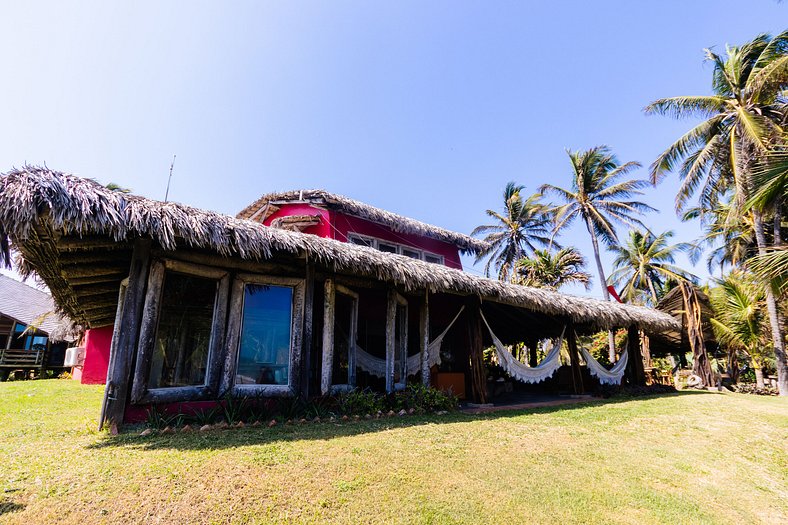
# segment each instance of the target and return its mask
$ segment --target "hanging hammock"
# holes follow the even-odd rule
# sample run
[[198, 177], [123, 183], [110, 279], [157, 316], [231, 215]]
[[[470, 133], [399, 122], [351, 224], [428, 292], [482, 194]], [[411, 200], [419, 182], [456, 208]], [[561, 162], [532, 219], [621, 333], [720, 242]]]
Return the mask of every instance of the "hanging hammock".
[[[363, 350], [360, 346], [356, 345], [356, 365], [362, 370], [374, 376], [383, 378], [386, 374], [386, 360], [374, 356]], [[464, 310], [463, 305], [448, 326], [428, 345], [426, 359], [430, 368], [441, 363], [440, 351], [443, 340], [451, 328]], [[407, 372], [408, 376], [416, 375], [421, 372], [421, 354], [417, 353], [407, 358]]]
[[561, 367], [560, 356], [560, 350], [563, 343], [563, 337], [565, 328], [558, 340], [557, 344], [552, 344], [545, 357], [536, 367], [531, 367], [524, 364], [517, 360], [495, 335], [492, 330], [484, 315], [480, 312], [483, 321], [487, 327], [493, 341], [495, 347], [498, 364], [513, 378], [526, 383], [537, 383], [552, 377], [556, 370]]
[[616, 364], [609, 370], [605, 368], [593, 358], [589, 352], [585, 348], [580, 348], [581, 353], [587, 364], [590, 373], [598, 378], [600, 384], [607, 384], [616, 385], [620, 384], [625, 371], [628, 360], [628, 351], [626, 350], [622, 353], [620, 358]]

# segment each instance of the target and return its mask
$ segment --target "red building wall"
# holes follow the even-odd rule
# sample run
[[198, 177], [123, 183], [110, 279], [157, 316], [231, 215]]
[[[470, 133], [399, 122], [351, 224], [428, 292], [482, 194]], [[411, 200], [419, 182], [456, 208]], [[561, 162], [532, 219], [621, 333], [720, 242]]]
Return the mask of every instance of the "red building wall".
[[104, 384], [106, 381], [109, 361], [110, 349], [114, 327], [112, 325], [88, 330], [85, 335], [85, 359], [81, 374], [80, 380], [82, 384]]
[[319, 215], [323, 218], [320, 224], [306, 228], [303, 232], [326, 238], [333, 238], [328, 211], [327, 210], [315, 207], [309, 204], [297, 203], [292, 204], [287, 204], [279, 205], [280, 209], [273, 213], [263, 221], [263, 224], [269, 226], [273, 220], [279, 217], [283, 217], [295, 215]]
[[347, 242], [347, 234], [352, 233], [369, 236], [406, 246], [423, 250], [443, 256], [445, 265], [453, 268], [462, 269], [461, 263], [457, 247], [451, 244], [428, 237], [418, 235], [396, 232], [387, 227], [364, 219], [335, 212], [331, 212], [331, 219], [334, 226], [333, 231], [337, 240]]
[[264, 220], [263, 224], [270, 225], [273, 220], [279, 217], [294, 215], [312, 215], [321, 214], [322, 220], [320, 224], [306, 228], [303, 232], [346, 242], [349, 233], [355, 233], [426, 251], [443, 256], [445, 265], [457, 269], [462, 269], [461, 261], [457, 247], [452, 244], [423, 236], [396, 232], [387, 227], [371, 221], [337, 212], [330, 211], [307, 204], [297, 203], [280, 205], [280, 209]]

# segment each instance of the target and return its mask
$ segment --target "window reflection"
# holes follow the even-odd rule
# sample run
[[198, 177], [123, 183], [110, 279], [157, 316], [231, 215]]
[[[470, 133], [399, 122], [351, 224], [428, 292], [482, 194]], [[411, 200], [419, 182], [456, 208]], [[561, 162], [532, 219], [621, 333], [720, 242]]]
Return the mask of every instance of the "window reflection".
[[205, 381], [217, 284], [215, 280], [175, 273], [167, 272], [164, 281], [158, 326], [148, 387], [155, 388], [195, 385], [203, 385]]
[[287, 385], [289, 381], [289, 368], [291, 344], [292, 304], [293, 289], [289, 287], [257, 284], [245, 285], [242, 325], [239, 346], [239, 355], [236, 376], [236, 384], [258, 384]]

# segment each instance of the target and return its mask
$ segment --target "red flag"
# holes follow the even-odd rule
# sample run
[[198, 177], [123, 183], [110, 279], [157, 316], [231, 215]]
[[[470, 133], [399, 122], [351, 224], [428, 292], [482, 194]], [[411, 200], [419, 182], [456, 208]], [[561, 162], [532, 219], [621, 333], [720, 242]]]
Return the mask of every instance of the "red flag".
[[623, 303], [623, 302], [620, 298], [614, 287], [608, 284], [607, 288], [609, 292], [619, 303]]

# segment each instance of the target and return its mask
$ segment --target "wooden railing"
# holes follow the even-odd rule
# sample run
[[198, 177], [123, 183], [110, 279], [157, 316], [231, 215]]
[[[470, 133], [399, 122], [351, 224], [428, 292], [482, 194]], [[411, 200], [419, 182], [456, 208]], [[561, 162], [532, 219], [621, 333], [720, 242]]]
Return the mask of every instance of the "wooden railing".
[[42, 365], [45, 352], [43, 349], [33, 349], [29, 350], [19, 349], [0, 349], [0, 367], [37, 367]]

